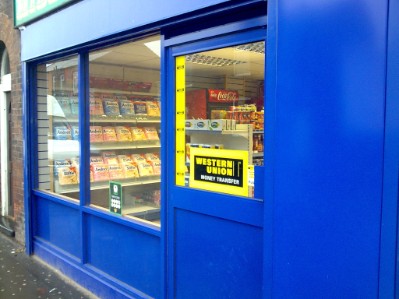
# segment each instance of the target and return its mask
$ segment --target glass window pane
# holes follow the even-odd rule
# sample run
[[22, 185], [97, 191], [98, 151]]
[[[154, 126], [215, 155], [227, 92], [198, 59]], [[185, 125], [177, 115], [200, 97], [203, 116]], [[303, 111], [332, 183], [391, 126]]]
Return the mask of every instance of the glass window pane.
[[176, 58], [176, 179], [177, 185], [242, 196], [253, 197], [255, 185], [254, 178], [254, 166], [263, 166], [264, 108], [264, 77], [265, 43], [261, 42], [224, 48], [182, 56]]
[[[89, 54], [90, 92], [90, 167], [91, 189], [91, 204], [109, 211], [129, 217], [135, 217], [155, 223], [159, 223], [160, 215], [160, 171], [161, 167], [160, 154], [160, 73], [160, 36], [154, 36], [144, 39], [93, 52]], [[110, 182], [115, 182], [122, 192], [119, 198], [111, 198]]]
[[79, 139], [78, 120], [79, 114], [77, 81], [78, 83], [77, 60], [77, 55], [66, 59], [48, 62], [37, 66], [37, 114], [38, 134], [37, 138], [38, 154], [38, 189], [48, 191], [63, 195], [73, 199], [79, 199]]

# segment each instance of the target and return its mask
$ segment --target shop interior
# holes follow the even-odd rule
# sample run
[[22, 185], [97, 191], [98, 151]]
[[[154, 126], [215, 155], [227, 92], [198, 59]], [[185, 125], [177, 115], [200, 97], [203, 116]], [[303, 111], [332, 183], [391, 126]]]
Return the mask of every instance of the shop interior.
[[[161, 201], [160, 184], [161, 162], [160, 158], [161, 142], [160, 54], [160, 37], [158, 35], [94, 51], [89, 54], [90, 114], [90, 176], [90, 206], [153, 224], [159, 225]], [[265, 42], [258, 42], [204, 52], [194, 53], [185, 56], [186, 70], [185, 80], [186, 88], [186, 128], [185, 153], [186, 187], [190, 187], [188, 174], [190, 170], [190, 147], [235, 149], [248, 151], [250, 165], [263, 165]], [[79, 172], [80, 165], [79, 148], [79, 122], [77, 57], [71, 57], [66, 60], [53, 62], [38, 66], [38, 77], [42, 79], [38, 86], [39, 135], [39, 165], [40, 189], [59, 194], [68, 200], [78, 200], [80, 191]], [[122, 189], [121, 199], [113, 201], [110, 188], [110, 181], [117, 182]], [[254, 182], [251, 182], [249, 197], [253, 197]], [[61, 108], [61, 114], [54, 113]]]

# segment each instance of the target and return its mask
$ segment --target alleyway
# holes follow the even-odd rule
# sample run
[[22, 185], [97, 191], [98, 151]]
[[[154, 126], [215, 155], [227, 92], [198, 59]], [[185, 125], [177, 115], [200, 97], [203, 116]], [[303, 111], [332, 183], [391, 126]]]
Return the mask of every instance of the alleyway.
[[24, 249], [12, 239], [0, 233], [0, 299], [34, 299], [39, 298], [76, 299], [80, 298], [95, 299], [97, 297], [73, 283], [58, 272], [33, 257], [29, 257], [24, 253]]

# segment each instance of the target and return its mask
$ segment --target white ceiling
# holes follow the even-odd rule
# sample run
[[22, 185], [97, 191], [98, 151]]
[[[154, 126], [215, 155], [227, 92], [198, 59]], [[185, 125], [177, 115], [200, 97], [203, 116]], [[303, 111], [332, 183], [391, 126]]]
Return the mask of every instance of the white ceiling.
[[[245, 76], [248, 79], [255, 79], [260, 80], [264, 79], [264, 62], [265, 58], [264, 54], [242, 50], [238, 50], [234, 47], [230, 47], [200, 53], [200, 54], [215, 57], [219, 57], [244, 62], [238, 64], [220, 67], [209, 65], [204, 65], [188, 62], [186, 64], [186, 69], [188, 73], [203, 76], [207, 76], [211, 77], [224, 75], [241, 77]], [[159, 40], [159, 36], [153, 36], [142, 40], [127, 43], [98, 51], [90, 54], [90, 59], [91, 63], [122, 65], [129, 67], [160, 70], [160, 58], [144, 44], [149, 42]]]

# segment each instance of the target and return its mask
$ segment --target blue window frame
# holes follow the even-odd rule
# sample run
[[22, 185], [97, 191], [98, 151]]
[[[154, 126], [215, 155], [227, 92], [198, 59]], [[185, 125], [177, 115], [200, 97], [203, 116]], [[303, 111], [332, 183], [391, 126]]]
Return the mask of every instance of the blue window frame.
[[[103, 195], [107, 202], [104, 208], [100, 208], [95, 205], [90, 206], [91, 202], [91, 196], [92, 178], [90, 174], [93, 167], [90, 162], [90, 150], [91, 146], [89, 129], [91, 125], [89, 103], [90, 95], [90, 71], [94, 60], [108, 56], [111, 62], [122, 49], [132, 57], [137, 57], [137, 48], [139, 43], [143, 45], [157, 39], [157, 43], [148, 45], [145, 49], [148, 53], [153, 53], [154, 59], [158, 59], [158, 70], [154, 69], [154, 74], [158, 73], [158, 78], [154, 85], [159, 96], [160, 42], [160, 35], [152, 35], [144, 38], [126, 42], [115, 46], [92, 49], [88, 48], [76, 53], [67, 53], [60, 58], [53, 56], [40, 60], [30, 65], [29, 72], [33, 83], [30, 91], [31, 103], [30, 115], [34, 123], [29, 129], [32, 140], [32, 145], [35, 150], [31, 152], [30, 167], [34, 170], [38, 170], [40, 166], [39, 157], [48, 155], [48, 145], [44, 148], [44, 152], [40, 154], [39, 144], [40, 140], [39, 133], [43, 133], [43, 139], [47, 136], [54, 137], [54, 128], [47, 127], [43, 129], [43, 121], [31, 116], [46, 112], [49, 105], [41, 102], [41, 98], [46, 102], [50, 99], [55, 98], [51, 103], [56, 102], [58, 110], [66, 109], [67, 104], [67, 121], [61, 123], [66, 130], [57, 127], [61, 133], [67, 133], [67, 137], [62, 135], [57, 136], [57, 142], [76, 142], [73, 155], [71, 151], [60, 145], [58, 149], [63, 152], [65, 160], [69, 160], [67, 165], [59, 165], [63, 170], [65, 166], [75, 168], [75, 173], [68, 172], [67, 175], [73, 175], [72, 184], [63, 184], [60, 189], [58, 181], [56, 191], [49, 181], [46, 185], [41, 178], [48, 178], [59, 170], [52, 165], [53, 161], [44, 167], [47, 171], [42, 175], [40, 171], [33, 171], [39, 175], [29, 175], [32, 183], [34, 198], [44, 198], [61, 204], [70, 206], [84, 213], [94, 213], [110, 220], [148, 232], [155, 235], [159, 235], [160, 229], [160, 212], [156, 221], [146, 220], [148, 214], [144, 208], [137, 215], [124, 217], [114, 217], [108, 204], [108, 181], [96, 183], [95, 189], [103, 189], [107, 191]], [[104, 147], [104, 151], [114, 146], [118, 149], [123, 149], [122, 154], [131, 154], [124, 148], [138, 150], [138, 154], [149, 159], [154, 159], [160, 156], [161, 131], [160, 112], [157, 101], [161, 99], [158, 95], [156, 99], [146, 89], [150, 89], [152, 83], [142, 82], [138, 76], [135, 81], [108, 78], [108, 84], [114, 84], [107, 95], [115, 99], [119, 108], [120, 102], [116, 97], [121, 94], [128, 97], [134, 94], [146, 110], [150, 103], [149, 99], [151, 96], [151, 104], [157, 104], [155, 108], [151, 105], [150, 115], [138, 114], [134, 116], [126, 116], [130, 120], [125, 120], [130, 124], [142, 127], [144, 132], [148, 132], [149, 136], [158, 140], [154, 141], [133, 142], [133, 145], [117, 141], [106, 144], [98, 144], [97, 147]], [[141, 181], [135, 178], [133, 183], [122, 182], [126, 180], [121, 177], [122, 185], [140, 187], [149, 183], [153, 184], [155, 178], [159, 189], [161, 187], [160, 176], [158, 171], [156, 176], [146, 177]], [[125, 116], [121, 114], [115, 115], [113, 119], [104, 112], [99, 118], [108, 126], [116, 127], [121, 124]], [[63, 84], [64, 93], [57, 96], [59, 100], [52, 95], [40, 95], [41, 89], [45, 93], [51, 94], [48, 89], [54, 84]], [[49, 76], [45, 81], [41, 80], [38, 72], [43, 68], [48, 70], [57, 69], [59, 79], [51, 71], [43, 72]], [[107, 61], [99, 62], [97, 67], [100, 71], [112, 68]], [[122, 66], [120, 60], [113, 68], [119, 67], [119, 72], [124, 74], [128, 66]], [[54, 120], [55, 116], [51, 115], [44, 118], [44, 122], [49, 123]], [[160, 162], [146, 164], [151, 167], [152, 172], [154, 164], [160, 171]], [[160, 192], [156, 192], [157, 201], [153, 203], [155, 210], [160, 198]], [[157, 125], [157, 131], [150, 136], [152, 126]], [[72, 116], [71, 101], [73, 101], [73, 111], [80, 113]], [[133, 197], [138, 204], [142, 198]], [[83, 237], [84, 231], [83, 224], [80, 232]], [[117, 88], [126, 89], [119, 92], [115, 92]], [[71, 156], [81, 158], [71, 161]], [[45, 89], [41, 88], [40, 84], [46, 84]], [[70, 54], [73, 58], [65, 60]], [[63, 193], [73, 195], [65, 197]], [[40, 111], [39, 107], [43, 107], [44, 112]], [[149, 200], [147, 191], [145, 199]], [[65, 105], [61, 108], [60, 101]], [[128, 50], [130, 46], [136, 49]], [[113, 57], [111, 51], [115, 49]], [[159, 149], [156, 153], [153, 148]], [[150, 150], [146, 151], [147, 145]], [[158, 116], [153, 116], [155, 112]], [[73, 131], [78, 134], [73, 135]], [[72, 118], [73, 123], [69, 122]], [[76, 199], [71, 201], [67, 199]]]
[[[89, 76], [90, 70], [90, 53], [114, 46], [132, 36], [128, 34], [123, 37], [116, 37], [110, 44], [110, 39], [86, 46], [77, 47], [24, 64], [24, 71], [25, 81], [31, 84], [27, 94], [31, 101], [24, 101], [25, 111], [29, 111], [25, 119], [28, 124], [25, 128], [27, 144], [37, 144], [37, 133], [33, 115], [36, 115], [36, 93], [35, 86], [36, 78], [35, 67], [51, 60], [60, 60], [70, 55], [77, 55], [79, 97], [79, 152], [81, 159], [79, 179], [81, 180], [79, 202], [66, 200], [60, 196], [36, 189], [38, 185], [38, 176], [29, 170], [37, 168], [37, 160], [36, 149], [28, 153], [30, 161], [25, 173], [26, 183], [26, 210], [31, 212], [27, 217], [27, 248], [29, 253], [33, 253], [33, 246], [40, 257], [45, 252], [50, 255], [57, 254], [63, 258], [63, 262], [76, 266], [94, 276], [101, 276], [104, 281], [123, 289], [128, 293], [141, 296], [143, 292], [155, 297], [159, 294], [166, 292], [166, 275], [165, 270], [168, 257], [166, 255], [166, 230], [158, 226], [139, 220], [116, 216], [100, 208], [90, 206], [90, 136], [89, 132], [90, 122], [89, 114], [90, 84]], [[109, 264], [102, 254], [120, 249], [134, 248], [136, 244], [143, 244], [137, 249], [152, 248], [146, 255], [137, 254], [134, 267], [136, 272], [132, 274], [113, 265]], [[236, 32], [239, 25], [244, 30], [266, 26], [266, 16], [215, 29], [209, 29], [208, 33], [218, 36], [230, 32]], [[61, 223], [56, 219], [55, 215], [64, 215], [63, 223], [73, 222], [76, 235], [69, 234], [53, 239], [52, 231], [42, 229], [44, 224], [55, 227]], [[169, 66], [165, 55], [165, 48], [185, 39], [184, 35], [169, 39], [166, 44], [162, 34], [161, 39], [162, 48], [161, 69], [166, 71]], [[161, 195], [166, 199], [167, 172], [174, 171], [164, 164], [161, 176]], [[165, 145], [172, 128], [165, 122], [161, 122], [161, 137], [161, 144]], [[165, 107], [168, 89], [165, 85], [167, 74], [163, 73], [161, 83], [162, 106]], [[118, 227], [117, 234], [119, 239], [126, 237], [126, 242], [104, 242], [100, 235], [109, 240]], [[141, 264], [150, 270], [146, 276], [142, 277], [137, 276]], [[170, 149], [164, 148], [161, 152], [161, 161], [167, 161], [167, 153]], [[164, 207], [161, 212], [161, 223], [165, 222], [167, 211]], [[120, 285], [120, 280], [135, 288], [135, 291]], [[163, 119], [170, 115], [166, 109], [162, 109], [161, 114]], [[171, 32], [165, 27], [162, 33], [169, 36]], [[101, 272], [113, 275], [113, 277], [102, 277]], [[49, 216], [47, 222], [37, 218]], [[93, 248], [101, 247], [102, 251], [94, 252]], [[255, 222], [262, 221], [257, 213]], [[48, 211], [48, 215], [38, 215], [44, 211]], [[127, 256], [127, 251], [123, 251], [123, 256]], [[210, 26], [219, 23], [214, 21]], [[257, 12], [257, 16], [265, 13]], [[43, 226], [37, 230], [38, 224]], [[259, 207], [263, 204], [256, 202]], [[198, 32], [199, 36], [205, 32]], [[157, 284], [160, 277], [161, 283]], [[190, 17], [185, 20], [190, 21]]]

